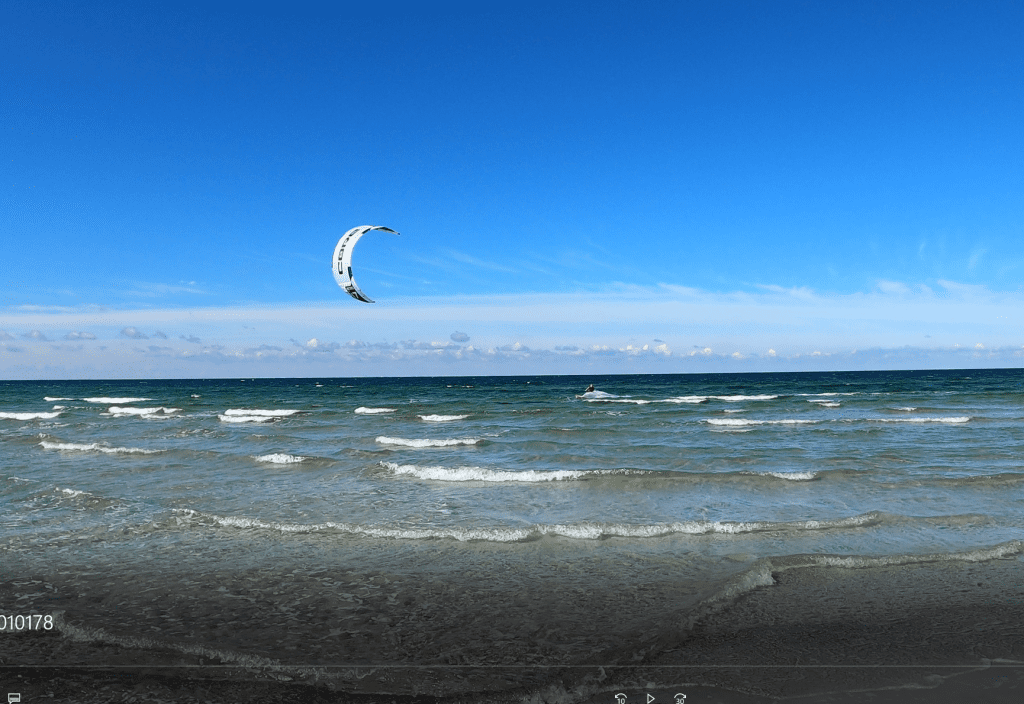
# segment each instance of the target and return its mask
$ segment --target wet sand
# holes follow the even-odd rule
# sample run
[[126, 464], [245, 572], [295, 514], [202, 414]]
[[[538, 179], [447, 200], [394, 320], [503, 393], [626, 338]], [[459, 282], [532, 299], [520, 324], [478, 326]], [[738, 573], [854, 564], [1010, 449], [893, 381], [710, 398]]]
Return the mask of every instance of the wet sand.
[[322, 572], [224, 570], [169, 582], [166, 574], [50, 572], [0, 580], [0, 601], [5, 611], [57, 613], [54, 630], [0, 634], [0, 681], [8, 692], [21, 691], [22, 701], [115, 702], [565, 702], [613, 704], [619, 691], [633, 704], [653, 695], [658, 703], [673, 704], [676, 694], [686, 694], [685, 703], [759, 704], [763, 702], [1017, 702], [1024, 692], [1024, 562], [1016, 557], [982, 562], [939, 562], [855, 569], [777, 565], [771, 585], [759, 586], [732, 599], [710, 600], [694, 614], [691, 595], [681, 595], [668, 565], [646, 571], [644, 581], [588, 571], [586, 560], [556, 568], [523, 569], [508, 579], [496, 580], [469, 570], [460, 575], [330, 570]]

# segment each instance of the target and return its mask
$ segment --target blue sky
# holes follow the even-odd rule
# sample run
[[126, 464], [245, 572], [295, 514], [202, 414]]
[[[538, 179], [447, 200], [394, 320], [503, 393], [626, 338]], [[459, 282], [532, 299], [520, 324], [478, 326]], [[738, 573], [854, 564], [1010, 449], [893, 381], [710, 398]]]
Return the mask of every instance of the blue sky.
[[[279, 376], [674, 372], [1021, 366], [1024, 359], [1024, 6], [1010, 2], [718, 2], [150, 3], [4, 3], [0, 64], [3, 194], [0, 198], [0, 378]], [[341, 233], [360, 224], [385, 224], [403, 234], [365, 236], [355, 252], [356, 278], [376, 305], [348, 299], [331, 278], [330, 256]]]

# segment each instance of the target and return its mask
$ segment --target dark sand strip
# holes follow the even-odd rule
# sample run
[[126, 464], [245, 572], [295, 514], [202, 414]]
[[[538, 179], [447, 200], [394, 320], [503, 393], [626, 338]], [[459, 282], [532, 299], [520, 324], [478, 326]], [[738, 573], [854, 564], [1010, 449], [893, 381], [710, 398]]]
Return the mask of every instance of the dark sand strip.
[[[103, 583], [51, 574], [44, 585], [0, 583], [0, 602], [28, 610], [61, 609], [67, 630], [0, 635], [0, 683], [27, 701], [110, 702], [326, 702], [431, 704], [435, 702], [588, 702], [614, 704], [616, 692], [628, 694], [627, 704], [645, 703], [649, 691], [659, 703], [674, 704], [675, 693], [687, 693], [686, 703], [819, 702], [1020, 702], [1024, 669], [1024, 570], [1019, 557], [981, 562], [940, 562], [868, 568], [800, 567], [773, 572], [775, 582], [721, 603], [691, 624], [670, 575], [648, 571], [654, 578], [643, 584], [587, 577], [588, 591], [569, 590], [553, 571], [523, 570], [508, 580], [476, 580], [466, 576], [368, 575], [330, 570], [331, 589], [313, 588], [317, 575], [283, 574], [278, 582], [261, 572], [247, 589], [245, 573], [206, 573], [196, 588], [167, 582], [167, 575], [102, 574]], [[201, 649], [214, 647], [253, 659], [227, 662]], [[345, 656], [347, 667], [330, 666], [335, 650]]]

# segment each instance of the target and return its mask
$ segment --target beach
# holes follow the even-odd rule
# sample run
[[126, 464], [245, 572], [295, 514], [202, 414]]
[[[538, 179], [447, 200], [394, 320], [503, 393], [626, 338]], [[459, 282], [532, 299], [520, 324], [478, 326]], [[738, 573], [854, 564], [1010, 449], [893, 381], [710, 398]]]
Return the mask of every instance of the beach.
[[[674, 701], [668, 694], [687, 693], [687, 702], [734, 702], [955, 701], [971, 688], [973, 701], [1009, 701], [1020, 694], [1024, 672], [1024, 582], [1019, 555], [981, 561], [949, 561], [861, 568], [773, 566], [771, 585], [754, 587], [735, 599], [682, 608], [670, 568], [623, 571], [617, 580], [595, 574], [587, 560], [544, 563], [544, 545], [519, 564], [500, 558], [511, 573], [503, 580], [472, 568], [493, 568], [498, 561], [488, 553], [461, 575], [350, 572], [324, 565], [319, 572], [280, 571], [276, 579], [265, 573], [212, 571], [175, 584], [136, 569], [124, 574], [48, 576], [42, 585], [4, 583], [0, 599], [30, 613], [60, 613], [55, 630], [5, 635], [1, 641], [4, 681], [24, 680], [23, 694], [55, 701], [338, 701], [612, 702], [620, 690], [633, 702], [648, 691], [659, 701]], [[161, 642], [160, 623], [194, 637]], [[326, 577], [347, 599], [314, 594]], [[175, 594], [169, 609], [165, 593]]]
[[4, 382], [0, 420], [0, 627], [0, 669], [5, 685], [28, 701], [121, 702], [540, 702], [567, 704], [658, 702], [746, 702], [963, 701], [1019, 700], [1024, 539], [1024, 420], [1021, 370], [942, 372], [624, 376], [592, 379], [601, 393], [580, 394], [588, 379], [578, 377]]

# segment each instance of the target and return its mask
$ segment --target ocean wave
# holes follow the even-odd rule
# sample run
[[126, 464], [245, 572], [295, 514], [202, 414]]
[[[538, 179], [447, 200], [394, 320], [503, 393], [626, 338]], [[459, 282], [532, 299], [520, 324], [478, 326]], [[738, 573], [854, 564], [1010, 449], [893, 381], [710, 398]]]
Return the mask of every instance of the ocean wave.
[[160, 452], [160, 450], [156, 450], [126, 447], [112, 447], [96, 443], [64, 443], [47, 441], [43, 440], [38, 444], [45, 449], [64, 451], [77, 451], [88, 452], [92, 451], [110, 454], [155, 454]]
[[224, 413], [218, 415], [219, 421], [230, 423], [256, 423], [272, 421], [279, 418], [288, 417], [301, 412], [300, 410], [290, 409], [271, 410], [263, 409], [227, 409]]
[[[101, 643], [114, 645], [129, 652], [133, 650], [157, 652], [176, 651], [187, 655], [204, 657], [214, 661], [228, 663], [250, 669], [271, 672], [282, 672], [286, 669], [280, 662], [256, 655], [211, 648], [201, 645], [186, 643], [178, 643], [168, 640], [157, 640], [147, 637], [115, 635], [98, 628], [69, 624], [65, 619], [65, 610], [53, 610], [53, 627], [66, 641], [81, 643]], [[287, 671], [303, 677], [312, 677], [320, 674], [308, 667], [289, 667]]]
[[273, 453], [264, 455], [257, 456], [253, 457], [256, 461], [276, 464], [289, 464], [302, 462], [308, 458], [301, 456], [296, 456], [284, 453]]
[[223, 415], [230, 416], [239, 416], [250, 417], [254, 416], [277, 417], [287, 417], [301, 412], [300, 410], [290, 409], [273, 410], [259, 409], [226, 409]]
[[803, 557], [815, 566], [857, 569], [937, 562], [982, 562], [1011, 557], [1024, 554], [1024, 541], [1012, 540], [995, 546], [950, 553], [900, 554], [880, 556], [872, 556], [808, 555]]
[[21, 420], [50, 419], [58, 417], [61, 413], [60, 409], [55, 411], [41, 412], [0, 412], [0, 419]]
[[109, 414], [116, 417], [123, 416], [162, 417], [173, 414], [181, 410], [180, 408], [154, 407], [141, 408], [135, 407], [130, 407], [112, 406], [107, 409]]
[[580, 398], [591, 401], [643, 404], [656, 403], [677, 403], [700, 404], [712, 399], [733, 403], [745, 401], [763, 401], [777, 399], [779, 395], [771, 394], [741, 395], [691, 395], [652, 400], [635, 399], [630, 397], [622, 397], [600, 392], [590, 392], [580, 396]]
[[682, 396], [663, 399], [658, 402], [667, 403], [675, 403], [698, 404], [706, 402], [711, 397], [705, 396], [692, 396]]
[[529, 483], [574, 480], [587, 476], [610, 472], [596, 472], [581, 470], [565, 470], [543, 471], [537, 470], [519, 471], [495, 470], [479, 467], [458, 467], [403, 465], [381, 461], [380, 465], [397, 475], [409, 475], [428, 480], [456, 482], [474, 481], [493, 482], [525, 482]]
[[225, 527], [266, 530], [288, 533], [336, 532], [363, 535], [370, 537], [414, 540], [431, 539], [454, 539], [459, 541], [522, 542], [550, 536], [581, 540], [596, 540], [612, 538], [655, 538], [678, 534], [693, 535], [750, 533], [754, 532], [826, 530], [869, 526], [882, 522], [884, 515], [876, 512], [836, 520], [787, 522], [757, 521], [753, 522], [691, 521], [647, 525], [586, 523], [572, 524], [537, 524], [521, 527], [468, 528], [451, 527], [405, 528], [345, 523], [329, 521], [313, 524], [299, 524], [268, 521], [242, 516], [218, 516], [187, 509], [173, 509], [178, 512]]
[[772, 471], [758, 472], [748, 471], [744, 471], [739, 474], [762, 476], [769, 476], [781, 479], [793, 481], [810, 481], [818, 478], [818, 473], [814, 471], [794, 471], [790, 472]]
[[705, 422], [712, 425], [738, 427], [771, 424], [792, 425], [807, 424], [816, 424], [820, 422], [819, 420], [803, 419], [737, 419], [727, 418], [725, 419], [705, 419]]
[[379, 408], [372, 407], [358, 407], [353, 412], [357, 414], [365, 414], [369, 415], [391, 413], [397, 409], [381, 407]]
[[444, 422], [460, 420], [468, 418], [468, 415], [446, 415], [433, 414], [429, 415], [422, 415], [417, 416], [424, 421], [431, 422]]
[[994, 546], [949, 553], [909, 554], [897, 554], [888, 556], [795, 555], [758, 559], [752, 567], [725, 581], [709, 596], [688, 613], [681, 626], [685, 631], [741, 596], [755, 589], [775, 585], [774, 573], [795, 569], [822, 568], [865, 569], [929, 563], [957, 562], [968, 563], [985, 562], [1024, 554], [1024, 541], [1012, 540]]
[[76, 399], [68, 397], [50, 397], [46, 396], [48, 397], [44, 397], [44, 400], [48, 402], [65, 401], [71, 401]]
[[230, 415], [219, 414], [218, 417], [221, 422], [232, 423], [254, 423], [269, 422], [275, 420], [275, 416], [259, 415], [252, 416]]
[[971, 416], [959, 416], [955, 417], [919, 417], [897, 418], [883, 418], [869, 419], [878, 422], [893, 422], [916, 423], [929, 423], [933, 422], [940, 423], [950, 423], [955, 424], [966, 423], [971, 420]]
[[928, 480], [928, 483], [933, 483], [943, 485], [962, 486], [969, 487], [973, 486], [984, 487], [1024, 483], [1024, 473], [1014, 473], [1008, 472], [994, 475], [982, 475], [951, 477], [939, 477]]
[[444, 466], [426, 466], [380, 461], [378, 465], [396, 475], [408, 475], [427, 480], [457, 482], [475, 481], [500, 483], [505, 482], [541, 483], [557, 481], [598, 481], [626, 477], [642, 481], [662, 482], [666, 481], [699, 482], [734, 481], [739, 478], [755, 477], [796, 481], [812, 481], [820, 478], [820, 473], [815, 471], [767, 471], [761, 472], [749, 471], [709, 473], [638, 469], [634, 468], [583, 470], [525, 470], [521, 471], [499, 470], [476, 466], [448, 467]]
[[444, 447], [460, 445], [474, 445], [480, 441], [476, 438], [444, 439], [415, 439], [395, 438], [384, 436], [378, 436], [375, 440], [377, 443], [385, 445], [394, 445], [419, 448], [432, 447]]
[[842, 405], [838, 402], [827, 399], [808, 399], [808, 402], [811, 403], [818, 404], [819, 406], [832, 408], [841, 406]]
[[[148, 401], [153, 399], [146, 397], [87, 397], [87, 398], [80, 399], [86, 402], [101, 404], [111, 404], [134, 403]], [[72, 399], [62, 399], [65, 400], [74, 400]]]

